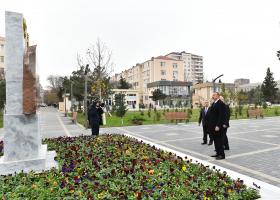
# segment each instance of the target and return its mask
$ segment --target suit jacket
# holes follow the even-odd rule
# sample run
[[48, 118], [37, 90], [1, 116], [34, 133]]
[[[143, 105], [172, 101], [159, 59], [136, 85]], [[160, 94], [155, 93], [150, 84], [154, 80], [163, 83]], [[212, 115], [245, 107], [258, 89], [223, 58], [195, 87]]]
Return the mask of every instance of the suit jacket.
[[88, 112], [88, 118], [89, 122], [92, 126], [94, 124], [98, 124], [100, 123], [100, 119], [98, 111], [96, 107], [95, 106], [91, 106]]
[[224, 107], [225, 113], [225, 120], [224, 124], [228, 127], [229, 127], [230, 113], [230, 110], [229, 105], [225, 104], [224, 106], [226, 107]]
[[208, 126], [209, 119], [210, 113], [210, 107], [208, 107], [208, 109], [206, 113], [205, 112], [205, 107], [200, 110], [200, 114], [198, 123], [199, 123], [200, 125], [201, 121], [203, 126]]
[[215, 131], [214, 130], [216, 126], [220, 128], [221, 130], [223, 123], [224, 125], [226, 115], [225, 114], [225, 104], [220, 100], [216, 101], [218, 102], [212, 104], [209, 119], [209, 127], [211, 131]]

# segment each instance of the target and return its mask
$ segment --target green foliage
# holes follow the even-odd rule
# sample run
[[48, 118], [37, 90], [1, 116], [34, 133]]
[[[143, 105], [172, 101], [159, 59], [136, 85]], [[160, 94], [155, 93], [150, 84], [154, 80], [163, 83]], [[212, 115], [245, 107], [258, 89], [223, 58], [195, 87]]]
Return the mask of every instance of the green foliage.
[[160, 121], [161, 117], [161, 112], [155, 112], [154, 117], [154, 121]]
[[153, 101], [164, 100], [166, 97], [166, 95], [162, 93], [163, 92], [159, 89], [157, 89], [153, 91], [152, 94], [152, 99]]
[[242, 113], [243, 107], [244, 106], [240, 105], [238, 107], [238, 112], [239, 116], [242, 116]]
[[122, 118], [125, 114], [127, 110], [125, 103], [125, 94], [124, 94], [118, 93], [120, 94], [115, 94], [115, 102], [114, 107], [113, 105], [116, 115], [117, 116]]
[[134, 115], [132, 119], [131, 120], [132, 124], [138, 125], [142, 125], [144, 123], [142, 122], [146, 120], [141, 116]]
[[0, 110], [3, 110], [4, 108], [4, 107], [6, 100], [6, 84], [5, 80], [0, 80]]
[[242, 105], [246, 103], [247, 103], [248, 98], [247, 93], [242, 90], [238, 92], [237, 93], [237, 99], [238, 105]]
[[275, 107], [274, 109], [274, 113], [276, 116], [280, 116], [279, 115], [278, 107]]
[[119, 82], [119, 84], [117, 88], [120, 89], [127, 89], [131, 88], [131, 86], [126, 80], [126, 79], [121, 76]]
[[233, 108], [232, 107], [228, 107], [230, 108], [230, 115], [233, 115]]
[[225, 102], [228, 102], [229, 100], [229, 92], [225, 89], [225, 85], [224, 82], [221, 86], [221, 91], [220, 95], [224, 97]]
[[235, 117], [237, 120], [238, 116], [238, 110], [236, 106], [235, 108]]
[[193, 113], [193, 109], [189, 108], [187, 110], [187, 115], [188, 117], [187, 122], [188, 122], [190, 118], [191, 118]]
[[262, 105], [263, 109], [267, 109], [267, 105], [264, 101]]
[[265, 77], [262, 85], [261, 86], [261, 90], [263, 94], [264, 99], [265, 101], [274, 102], [278, 88], [275, 86], [277, 86], [277, 82], [274, 81], [273, 73], [270, 70], [270, 68], [267, 68], [266, 77]]
[[147, 114], [150, 119], [151, 116], [151, 109], [149, 107]]

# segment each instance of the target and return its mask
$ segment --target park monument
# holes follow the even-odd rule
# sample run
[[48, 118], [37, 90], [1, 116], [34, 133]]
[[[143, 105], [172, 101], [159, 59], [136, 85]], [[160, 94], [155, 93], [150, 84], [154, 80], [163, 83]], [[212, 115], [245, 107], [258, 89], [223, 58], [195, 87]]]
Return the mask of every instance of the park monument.
[[3, 140], [4, 144], [4, 154], [0, 159], [0, 175], [11, 174], [18, 172], [31, 172], [29, 171], [39, 172], [49, 169], [53, 167], [57, 167], [57, 163], [53, 160], [56, 155], [55, 151], [47, 151], [47, 145], [43, 145], [41, 141], [41, 137], [39, 125], [39, 116], [37, 110], [37, 95], [36, 54], [36, 46], [29, 46], [29, 36], [27, 32], [27, 26], [22, 14], [11, 12], [5, 12], [5, 19], [6, 43], [5, 59], [6, 57], [6, 70], [5, 74], [6, 78], [6, 104], [4, 116], [4, 136]]

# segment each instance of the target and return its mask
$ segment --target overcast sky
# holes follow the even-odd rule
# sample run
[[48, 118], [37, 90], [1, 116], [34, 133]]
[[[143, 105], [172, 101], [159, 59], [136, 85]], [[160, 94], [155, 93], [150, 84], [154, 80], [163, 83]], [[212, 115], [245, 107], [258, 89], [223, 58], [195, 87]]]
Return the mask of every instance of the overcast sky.
[[230, 1], [218, 0], [107, 0], [0, 0], [0, 36], [5, 36], [4, 10], [22, 12], [27, 22], [31, 43], [38, 45], [38, 57], [40, 78], [43, 86], [47, 85], [46, 77], [51, 74], [68, 75], [77, 68], [76, 53], [83, 54], [88, 47], [95, 42], [98, 37], [113, 51], [113, 58], [115, 65], [115, 72], [119, 72], [134, 65], [145, 61], [154, 56], [164, 55], [173, 51], [184, 51], [204, 56], [204, 72], [208, 81], [223, 72], [222, 82], [232, 82], [237, 78], [250, 78], [251, 82], [262, 82], [267, 68], [270, 67], [276, 80], [280, 80], [280, 61], [277, 60], [276, 51], [280, 49], [280, 0], [234, 0]]

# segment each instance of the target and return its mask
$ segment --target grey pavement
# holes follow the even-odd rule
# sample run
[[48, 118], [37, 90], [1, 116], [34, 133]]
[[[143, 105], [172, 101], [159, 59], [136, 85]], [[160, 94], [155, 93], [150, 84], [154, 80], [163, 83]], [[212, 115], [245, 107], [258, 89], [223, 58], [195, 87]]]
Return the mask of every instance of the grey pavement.
[[[242, 120], [234, 120], [230, 122], [230, 127], [228, 131], [230, 150], [226, 152], [226, 160], [217, 161], [209, 156], [214, 154], [214, 146], [201, 145], [202, 139], [202, 128], [196, 123], [180, 124], [176, 125], [168, 124], [135, 126], [114, 128], [101, 128], [100, 134], [108, 133], [111, 134], [123, 134], [127, 133], [152, 142], [158, 144], [162, 145], [175, 150], [226, 168], [263, 181], [271, 184], [280, 187], [280, 117], [275, 117], [271, 118]], [[53, 108], [42, 108], [39, 112], [40, 120], [40, 127], [43, 138], [49, 138], [63, 136], [68, 136], [91, 135], [90, 130], [86, 130], [78, 124], [73, 124], [69, 118], [58, 112]], [[1, 130], [0, 132], [0, 140], [1, 138]]]
[[230, 122], [231, 126], [228, 130], [228, 134], [230, 149], [229, 151], [225, 151], [227, 159], [218, 161], [209, 156], [215, 154], [213, 146], [201, 145], [202, 139], [202, 127], [199, 127], [197, 123], [193, 123], [176, 125], [161, 125], [130, 127], [122, 128], [128, 133], [181, 152], [192, 156], [232, 170], [254, 178], [258, 179], [276, 186], [280, 187], [280, 117], [275, 117], [271, 118], [242, 120], [234, 120]]

